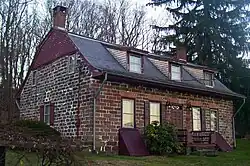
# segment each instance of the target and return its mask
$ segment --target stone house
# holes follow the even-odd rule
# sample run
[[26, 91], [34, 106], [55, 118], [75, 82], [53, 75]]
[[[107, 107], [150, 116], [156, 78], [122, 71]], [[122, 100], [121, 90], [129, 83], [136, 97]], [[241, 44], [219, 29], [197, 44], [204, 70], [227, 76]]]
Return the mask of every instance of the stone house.
[[58, 5], [54, 10], [54, 26], [37, 48], [35, 56], [19, 93], [20, 117], [39, 120], [43, 121], [60, 131], [63, 136], [77, 138], [86, 141], [95, 149], [99, 140], [105, 142], [105, 150], [117, 152], [118, 148], [118, 132], [120, 128], [132, 128], [143, 129], [146, 125], [155, 120], [160, 122], [168, 121], [174, 124], [177, 128], [189, 131], [218, 131], [230, 145], [234, 143], [232, 118], [234, 113], [233, 98], [241, 99], [243, 96], [232, 91], [222, 84], [215, 76], [216, 70], [203, 66], [192, 64], [186, 61], [186, 53], [184, 48], [177, 48], [175, 58], [153, 54], [139, 49], [107, 43], [71, 33], [65, 30], [66, 8]]

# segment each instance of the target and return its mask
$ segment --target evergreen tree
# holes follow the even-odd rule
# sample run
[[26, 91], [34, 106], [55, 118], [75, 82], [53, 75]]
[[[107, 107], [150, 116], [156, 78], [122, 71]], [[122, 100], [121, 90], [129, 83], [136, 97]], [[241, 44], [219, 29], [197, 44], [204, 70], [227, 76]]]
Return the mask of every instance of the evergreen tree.
[[[248, 91], [250, 82], [245, 82], [250, 80], [246, 75], [250, 75], [248, 70], [246, 70], [246, 63], [243, 63], [242, 57], [249, 52], [250, 45], [249, 40], [249, 24], [250, 12], [249, 10], [250, 0], [153, 0], [148, 4], [154, 6], [165, 5], [167, 11], [172, 15], [175, 20], [175, 23], [165, 27], [154, 26], [155, 29], [166, 32], [166, 36], [161, 37], [158, 44], [163, 48], [174, 45], [184, 44], [187, 48], [188, 61], [194, 63], [208, 66], [219, 70], [219, 74], [217, 76], [224, 84], [234, 91], [242, 94], [249, 95]], [[248, 124], [250, 130], [250, 113], [247, 118], [245, 116], [245, 124]], [[243, 110], [243, 115], [247, 110], [247, 106]], [[154, 50], [158, 52], [162, 50]]]

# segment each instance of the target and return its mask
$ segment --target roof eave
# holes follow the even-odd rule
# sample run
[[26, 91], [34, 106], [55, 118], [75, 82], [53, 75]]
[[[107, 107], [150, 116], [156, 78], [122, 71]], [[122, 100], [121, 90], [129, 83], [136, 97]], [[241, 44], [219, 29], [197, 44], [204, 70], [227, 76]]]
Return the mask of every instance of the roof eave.
[[[166, 82], [164, 83], [159, 81], [153, 80], [149, 80], [131, 77], [120, 74], [110, 72], [106, 72], [109, 74], [108, 79], [108, 80], [123, 81], [136, 84], [141, 85], [141, 84], [150, 86], [154, 87], [169, 88], [179, 91], [186, 92], [188, 92], [196, 94], [201, 94], [211, 96], [221, 97], [230, 98], [243, 98], [241, 99], [247, 98], [244, 96], [236, 93], [234, 94], [225, 93], [217, 91], [211, 91], [198, 88], [184, 86], [182, 85], [176, 85], [170, 84]], [[94, 76], [93, 78], [101, 78], [103, 77], [105, 72], [101, 72], [104, 74]]]

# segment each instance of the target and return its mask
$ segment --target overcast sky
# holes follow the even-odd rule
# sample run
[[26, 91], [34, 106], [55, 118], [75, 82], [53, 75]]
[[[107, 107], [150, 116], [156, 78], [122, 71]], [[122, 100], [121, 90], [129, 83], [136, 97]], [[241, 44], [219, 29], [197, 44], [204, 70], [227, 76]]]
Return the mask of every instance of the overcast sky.
[[[132, 4], [130, 5], [135, 5], [144, 6], [146, 10], [147, 14], [148, 21], [149, 20], [155, 20], [155, 23], [156, 21], [158, 25], [163, 25], [167, 22], [171, 22], [171, 21], [168, 17], [167, 19], [167, 15], [164, 9], [164, 7], [157, 7], [147, 6], [145, 5], [151, 1], [152, 0], [130, 0], [128, 1]], [[43, 6], [46, 0], [39, 0], [35, 2], [37, 2], [40, 9], [40, 10], [45, 11], [45, 6]], [[106, 1], [104, 0], [92, 0], [97, 2]], [[115, 2], [119, 0], [117, 0], [110, 0]]]
[[[156, 24], [162, 25], [166, 23], [167, 22], [171, 21], [171, 20], [166, 18], [166, 13], [163, 12], [165, 12], [164, 7], [158, 7], [146, 6], [147, 3], [151, 2], [151, 0], [130, 0], [129, 2], [133, 5], [145, 6], [145, 7], [147, 14], [147, 18], [150, 20], [156, 20], [154, 21], [158, 23]], [[101, 1], [105, 1], [103, 0], [98, 0]], [[112, 0], [115, 1], [119, 1], [117, 0]]]
[[156, 6], [158, 7], [154, 6], [147, 6], [145, 5], [151, 1], [149, 0], [130, 0], [131, 3], [135, 5], [137, 4], [143, 6], [145, 6], [146, 12], [147, 10], [147, 16], [149, 20], [154, 20], [157, 25], [161, 25], [162, 26], [167, 24], [168, 23], [173, 21], [169, 18], [167, 18], [167, 15], [166, 10], [165, 12], [163, 5], [162, 7]]
[[[146, 8], [148, 16], [148, 17], [153, 18], [163, 17], [164, 14], [162, 13], [164, 12], [163, 7], [156, 7], [148, 6]], [[150, 2], [150, 0], [131, 0], [131, 3], [135, 4], [136, 6], [136, 4], [144, 6], [146, 6], [146, 4]]]

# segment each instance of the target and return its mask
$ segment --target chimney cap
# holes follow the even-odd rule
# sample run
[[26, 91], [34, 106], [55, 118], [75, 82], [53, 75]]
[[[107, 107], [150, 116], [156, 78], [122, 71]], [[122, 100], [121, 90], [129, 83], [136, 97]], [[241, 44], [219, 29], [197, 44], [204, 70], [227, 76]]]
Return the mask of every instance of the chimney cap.
[[54, 13], [56, 11], [66, 12], [67, 11], [67, 7], [59, 5], [57, 5], [57, 6], [53, 8]]

